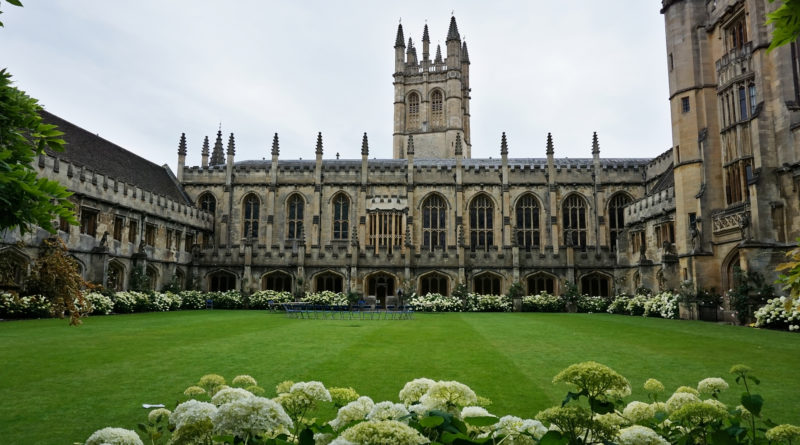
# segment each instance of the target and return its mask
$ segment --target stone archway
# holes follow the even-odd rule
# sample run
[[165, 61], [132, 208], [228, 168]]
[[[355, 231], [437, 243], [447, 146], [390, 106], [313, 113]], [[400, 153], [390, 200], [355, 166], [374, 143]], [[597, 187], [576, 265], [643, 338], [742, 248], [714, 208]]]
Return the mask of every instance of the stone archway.
[[395, 295], [396, 281], [395, 277], [387, 273], [379, 272], [369, 276], [367, 279], [367, 295], [376, 297], [376, 305], [379, 307], [384, 307], [388, 304], [395, 304]]

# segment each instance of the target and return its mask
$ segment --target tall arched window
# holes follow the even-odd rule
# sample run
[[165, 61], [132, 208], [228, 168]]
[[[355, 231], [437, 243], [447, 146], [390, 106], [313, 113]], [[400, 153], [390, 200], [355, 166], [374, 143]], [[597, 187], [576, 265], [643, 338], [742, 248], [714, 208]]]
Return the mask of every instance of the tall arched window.
[[581, 293], [587, 295], [592, 296], [609, 297], [611, 293], [610, 288], [610, 281], [608, 277], [599, 273], [592, 273], [581, 278]]
[[431, 95], [431, 123], [434, 128], [443, 127], [444, 125], [443, 100], [443, 96], [441, 90], [435, 90]]
[[115, 261], [111, 261], [108, 266], [106, 281], [106, 288], [116, 291], [122, 291], [124, 284], [124, 277], [125, 275], [123, 266]]
[[211, 274], [208, 279], [209, 291], [215, 292], [218, 291], [222, 292], [236, 289], [236, 276], [230, 272], [224, 271], [218, 271]]
[[583, 198], [577, 195], [573, 194], [566, 199], [563, 204], [563, 234], [566, 245], [570, 245], [576, 247], [586, 247], [587, 241], [587, 225], [586, 204]]
[[245, 198], [244, 203], [243, 233], [243, 237], [248, 238], [258, 238], [258, 227], [260, 200], [254, 194], [250, 194]]
[[445, 201], [440, 195], [432, 195], [425, 200], [422, 205], [422, 242], [424, 250], [444, 249], [446, 246], [446, 218], [447, 206]]
[[287, 273], [280, 271], [276, 271], [265, 275], [262, 279], [262, 290], [271, 290], [281, 292], [292, 292], [292, 276]]
[[521, 197], [518, 201], [516, 207], [516, 219], [517, 241], [519, 247], [529, 250], [540, 246], [540, 208], [536, 199], [532, 194], [528, 193]]
[[627, 195], [623, 193], [615, 194], [610, 201], [608, 210], [609, 232], [609, 246], [612, 251], [616, 250], [617, 241], [624, 228], [624, 208], [631, 203], [631, 198]]
[[213, 214], [215, 213], [216, 207], [216, 200], [214, 196], [209, 192], [204, 192], [206, 193], [201, 194], [198, 200], [199, 205], [201, 209]]
[[326, 272], [316, 276], [315, 281], [316, 286], [315, 287], [316, 292], [328, 291], [340, 293], [343, 291], [343, 281], [342, 276], [331, 272]]
[[423, 276], [419, 280], [419, 295], [425, 295], [429, 293], [437, 293], [444, 296], [449, 296], [449, 280], [447, 276], [434, 272]]
[[469, 207], [470, 237], [470, 245], [472, 250], [488, 250], [493, 244], [493, 202], [487, 195], [483, 194], [473, 199]]
[[303, 233], [303, 224], [305, 201], [300, 195], [294, 194], [289, 199], [287, 203], [287, 219], [286, 217], [287, 229], [286, 236], [287, 240], [301, 240]]
[[475, 276], [473, 279], [473, 292], [482, 295], [500, 295], [500, 279], [497, 275], [490, 273], [483, 273]]
[[148, 282], [146, 287], [150, 290], [155, 290], [158, 283], [158, 272], [155, 267], [149, 265], [146, 269], [146, 275]]
[[415, 130], [419, 128], [420, 124], [420, 97], [416, 92], [412, 92], [408, 97], [408, 113], [407, 126], [409, 130]]
[[333, 235], [333, 240], [345, 240], [349, 239], [349, 217], [350, 199], [343, 193], [339, 193], [333, 200], [333, 219], [332, 223]]
[[541, 273], [537, 273], [529, 276], [527, 279], [527, 295], [535, 295], [543, 293], [554, 295], [555, 291], [555, 280], [552, 276]]

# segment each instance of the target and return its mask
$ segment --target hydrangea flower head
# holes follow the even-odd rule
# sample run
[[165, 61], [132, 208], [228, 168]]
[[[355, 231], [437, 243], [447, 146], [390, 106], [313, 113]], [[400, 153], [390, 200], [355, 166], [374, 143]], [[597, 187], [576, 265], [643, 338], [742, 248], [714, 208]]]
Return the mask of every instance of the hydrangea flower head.
[[341, 407], [349, 403], [358, 399], [359, 395], [353, 388], [349, 387], [332, 387], [327, 389], [335, 406]]
[[205, 389], [208, 393], [212, 395], [218, 391], [222, 387], [226, 384], [225, 378], [217, 374], [208, 374], [201, 377], [197, 385]]
[[371, 411], [374, 406], [374, 403], [372, 399], [366, 396], [361, 396], [356, 400], [347, 404], [338, 410], [336, 418], [329, 422], [334, 430], [338, 430], [352, 422], [362, 420], [364, 420]]
[[253, 397], [254, 395], [248, 391], [244, 389], [238, 388], [226, 388], [220, 390], [211, 398], [211, 402], [218, 407], [224, 404], [245, 398]]
[[275, 389], [277, 394], [288, 393], [295, 382], [290, 380], [287, 380], [282, 382], [277, 385]]
[[711, 377], [713, 378], [707, 378], [700, 381], [697, 388], [698, 392], [704, 394], [710, 394], [714, 395], [719, 393], [730, 388], [727, 382], [721, 378]]
[[378, 421], [370, 420], [355, 425], [344, 431], [340, 437], [354, 444], [361, 445], [383, 444], [402, 445], [417, 445], [429, 443], [429, 440], [423, 436], [415, 429], [401, 422], [392, 420]]
[[696, 425], [707, 424], [712, 422], [721, 421], [726, 418], [728, 414], [725, 408], [713, 403], [697, 402], [690, 402], [685, 404], [670, 414], [670, 419], [682, 422]]
[[109, 427], [94, 432], [86, 441], [86, 445], [143, 445], [143, 443], [136, 432], [121, 428], [115, 428]]
[[665, 391], [665, 387], [660, 381], [656, 379], [650, 378], [644, 384], [644, 388], [648, 393], [653, 394], [660, 394]]
[[190, 386], [184, 391], [184, 395], [191, 397], [201, 395], [206, 393], [206, 390], [199, 386]]
[[[384, 401], [375, 404], [366, 417], [369, 420], [398, 420], [403, 417], [408, 416], [409, 413], [404, 404], [398, 403], [394, 403], [390, 401]], [[408, 424], [408, 418], [402, 421]]]
[[160, 420], [168, 419], [171, 414], [171, 411], [165, 408], [156, 408], [158, 409], [151, 410], [148, 414], [148, 421], [152, 423], [156, 423]]
[[675, 391], [675, 393], [685, 393], [692, 394], [696, 396], [700, 395], [699, 391], [691, 387], [687, 386], [679, 386]]
[[654, 407], [649, 404], [637, 401], [632, 401], [624, 409], [622, 415], [632, 423], [639, 423], [654, 417], [655, 413]]
[[244, 439], [262, 434], [286, 433], [294, 426], [292, 421], [281, 406], [277, 403], [267, 398], [253, 396], [240, 399], [221, 405], [213, 416], [214, 432], [218, 434], [229, 434]]
[[177, 406], [170, 416], [170, 424], [175, 425], [176, 429], [180, 429], [189, 424], [196, 424], [202, 422], [210, 422], [213, 414], [217, 411], [217, 407], [210, 403], [190, 400]]
[[248, 375], [237, 375], [232, 381], [232, 385], [245, 388], [249, 386], [256, 386], [257, 382], [252, 376]]
[[620, 430], [617, 442], [620, 445], [668, 445], [670, 443], [651, 429], [640, 425], [634, 425]]
[[608, 394], [614, 396], [621, 394], [630, 393], [630, 386], [628, 380], [609, 367], [593, 361], [589, 361], [571, 365], [563, 370], [553, 378], [553, 383], [563, 382], [572, 385], [581, 390], [586, 390], [590, 398], [595, 398]]
[[668, 413], [674, 412], [687, 403], [700, 402], [700, 400], [698, 396], [689, 392], [675, 392], [665, 403]]
[[506, 437], [503, 443], [519, 445], [531, 445], [535, 444], [534, 438], [539, 439], [547, 432], [547, 429], [540, 421], [531, 419], [524, 419], [510, 415], [500, 418], [495, 426], [496, 431], [493, 433], [493, 437]]
[[782, 424], [772, 428], [766, 432], [766, 438], [771, 441], [783, 443], [793, 443], [800, 440], [800, 427], [789, 424]]
[[454, 408], [460, 408], [466, 406], [477, 404], [477, 396], [474, 391], [466, 385], [456, 381], [438, 381], [431, 385], [426, 393], [418, 400], [424, 405], [430, 409], [450, 410]]
[[462, 408], [460, 416], [463, 420], [470, 417], [486, 417], [493, 416], [486, 409], [480, 406], [467, 406]]
[[421, 398], [436, 381], [426, 378], [418, 378], [406, 383], [399, 394], [399, 399], [408, 406], [416, 402], [420, 401]]

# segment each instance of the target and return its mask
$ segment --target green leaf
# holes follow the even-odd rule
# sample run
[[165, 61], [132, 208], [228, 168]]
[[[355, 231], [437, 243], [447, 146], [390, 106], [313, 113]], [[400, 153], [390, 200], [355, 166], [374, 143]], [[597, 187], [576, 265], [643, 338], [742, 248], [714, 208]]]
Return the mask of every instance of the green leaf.
[[590, 404], [593, 411], [599, 414], [605, 414], [614, 411], [615, 407], [612, 402], [606, 402], [595, 399], [590, 399]]
[[579, 399], [581, 395], [585, 395], [585, 390], [577, 393], [572, 392], [568, 392], [565, 398], [562, 402], [562, 407], [564, 406], [572, 400], [579, 400]]
[[760, 395], [756, 394], [751, 395], [744, 392], [741, 397], [741, 401], [742, 405], [756, 417], [760, 417], [760, 412], [762, 408], [763, 404], [763, 399]]
[[314, 440], [314, 434], [312, 430], [307, 428], [301, 432], [299, 436], [299, 440], [298, 445], [314, 445], [315, 441]]
[[431, 416], [423, 418], [419, 421], [420, 425], [427, 428], [432, 428], [440, 425], [444, 423], [444, 418], [440, 416]]
[[5, 0], [9, 3], [15, 6], [21, 7], [23, 6], [20, 0]]
[[738, 442], [725, 431], [723, 430], [718, 430], [711, 434], [711, 443], [715, 445], [736, 445]]
[[757, 385], [761, 384], [760, 383], [760, 380], [757, 378], [753, 376], [747, 376], [747, 378]]
[[569, 443], [568, 438], [563, 436], [560, 432], [556, 431], [549, 431], [539, 440], [539, 445], [565, 445]]
[[498, 418], [495, 416], [478, 416], [476, 417], [468, 417], [464, 419], [464, 422], [470, 425], [479, 427], [495, 425], [498, 421]]

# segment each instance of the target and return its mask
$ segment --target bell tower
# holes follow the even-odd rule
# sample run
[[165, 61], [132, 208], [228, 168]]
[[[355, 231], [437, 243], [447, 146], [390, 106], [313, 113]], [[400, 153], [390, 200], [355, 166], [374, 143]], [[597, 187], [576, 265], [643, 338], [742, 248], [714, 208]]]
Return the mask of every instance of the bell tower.
[[453, 158], [455, 154], [455, 144], [457, 136], [461, 137], [465, 158], [471, 158], [470, 116], [469, 109], [470, 90], [469, 85], [469, 59], [466, 42], [461, 40], [454, 15], [452, 15], [446, 39], [446, 58], [442, 58], [441, 46], [437, 44], [434, 58], [430, 59], [430, 37], [427, 23], [423, 29], [421, 59], [418, 59], [417, 49], [411, 37], [406, 42], [402, 25], [398, 25], [395, 47], [393, 156], [396, 160], [406, 158], [405, 149], [408, 145], [408, 136], [413, 135], [416, 159], [436, 159]]

